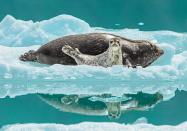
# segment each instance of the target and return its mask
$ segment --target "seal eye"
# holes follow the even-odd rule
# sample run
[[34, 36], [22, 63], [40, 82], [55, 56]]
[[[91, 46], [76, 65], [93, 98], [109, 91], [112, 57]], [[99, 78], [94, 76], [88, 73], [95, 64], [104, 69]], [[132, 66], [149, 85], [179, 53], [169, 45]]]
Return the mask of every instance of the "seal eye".
[[111, 45], [114, 41], [112, 40], [110, 41]]

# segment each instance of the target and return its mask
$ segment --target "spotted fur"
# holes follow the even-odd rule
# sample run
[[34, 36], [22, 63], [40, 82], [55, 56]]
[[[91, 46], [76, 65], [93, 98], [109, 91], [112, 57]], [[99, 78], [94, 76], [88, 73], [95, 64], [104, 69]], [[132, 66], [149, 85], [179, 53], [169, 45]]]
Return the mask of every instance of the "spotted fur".
[[120, 44], [120, 40], [116, 38], [112, 38], [109, 43], [109, 47], [104, 53], [97, 55], [89, 55], [81, 53], [78, 48], [73, 49], [71, 46], [67, 45], [65, 45], [62, 49], [63, 52], [71, 57], [75, 60], [78, 65], [88, 65], [97, 66], [110, 67], [114, 65], [123, 65], [122, 50], [122, 45]]

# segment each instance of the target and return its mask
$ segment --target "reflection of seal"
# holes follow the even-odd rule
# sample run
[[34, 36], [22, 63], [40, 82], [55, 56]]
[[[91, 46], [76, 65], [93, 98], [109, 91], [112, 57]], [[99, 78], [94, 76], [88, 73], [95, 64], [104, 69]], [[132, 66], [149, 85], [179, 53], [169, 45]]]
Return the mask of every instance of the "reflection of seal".
[[74, 49], [68, 45], [63, 46], [62, 51], [66, 54], [70, 56], [75, 59], [76, 63], [79, 65], [85, 64], [86, 65], [100, 66], [109, 67], [113, 65], [123, 65], [122, 54], [122, 50], [120, 42], [117, 38], [114, 38], [110, 40], [109, 44], [109, 48], [104, 53], [97, 55], [89, 55], [83, 54], [77, 49], [79, 48]]
[[111, 119], [115, 119], [120, 117], [121, 113], [132, 110], [145, 110], [155, 106], [155, 104], [156, 104], [162, 100], [163, 100], [163, 98], [162, 94], [158, 93], [158, 92], [154, 94], [149, 94], [141, 92], [136, 93], [138, 94], [125, 94], [121, 97], [112, 96], [111, 94], [91, 95], [79, 95], [75, 94], [71, 95], [57, 94], [50, 95], [46, 94], [38, 94], [40, 98], [50, 105], [60, 110], [65, 112], [69, 112], [87, 115], [107, 115]]
[[107, 114], [106, 105], [102, 102], [93, 102], [88, 99], [89, 98], [90, 98], [89, 96], [81, 97], [77, 95], [68, 95], [58, 94], [54, 95], [42, 94], [38, 94], [41, 99], [50, 105], [64, 112], [69, 112], [81, 114], [88, 115], [105, 115]]
[[52, 41], [42, 46], [36, 51], [30, 51], [20, 56], [20, 60], [25, 61], [36, 61], [41, 63], [50, 64], [57, 64], [72, 65], [76, 65], [76, 64], [75, 60], [66, 54], [62, 52], [62, 47], [67, 44], [73, 48], [77, 48], [79, 49], [81, 53], [91, 55], [97, 55], [102, 53], [107, 50], [109, 46], [108, 44], [112, 37], [113, 38], [117, 38], [119, 39], [121, 44], [122, 44], [122, 54], [126, 54], [123, 58], [123, 62], [124, 66], [129, 64], [125, 61], [128, 57], [129, 62], [130, 62], [132, 67], [136, 67], [138, 65], [144, 67], [148, 66], [150, 64], [160, 56], [164, 53], [162, 49], [159, 48], [155, 45], [148, 41], [142, 40], [132, 40], [128, 39], [118, 36], [106, 33], [89, 33], [91, 34], [72, 35], [63, 37]]

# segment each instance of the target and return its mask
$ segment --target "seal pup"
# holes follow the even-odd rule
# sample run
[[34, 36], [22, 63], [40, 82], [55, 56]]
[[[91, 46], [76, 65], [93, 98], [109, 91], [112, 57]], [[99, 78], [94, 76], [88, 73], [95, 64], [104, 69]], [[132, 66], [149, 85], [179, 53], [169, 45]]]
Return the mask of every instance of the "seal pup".
[[[73, 49], [71, 46], [67, 45], [66, 45], [62, 47], [62, 51], [66, 54], [75, 59], [75, 60], [78, 65], [88, 65], [97, 66], [110, 67], [114, 65], [123, 65], [122, 50], [122, 45], [120, 44], [120, 40], [117, 38], [112, 38], [109, 42], [109, 47], [104, 53], [97, 55], [89, 55], [81, 53], [78, 48]], [[129, 64], [128, 66], [130, 66]]]
[[36, 52], [32, 50], [23, 54], [18, 58], [22, 61], [30, 61], [53, 65], [52, 64], [74, 65], [77, 65], [76, 61], [71, 57], [63, 52], [62, 51], [62, 47], [67, 44], [73, 48], [77, 48], [79, 49], [81, 53], [91, 55], [98, 55], [104, 52], [108, 49], [109, 45], [110, 44], [108, 44], [111, 39], [112, 38], [116, 38], [120, 39], [120, 43], [122, 44], [122, 54], [126, 54], [123, 58], [123, 65], [128, 65], [127, 60], [126, 62], [127, 57], [130, 63], [131, 63], [131, 67], [142, 66], [142, 67], [146, 67], [152, 63], [164, 53], [164, 51], [156, 45], [146, 40], [133, 40], [129, 39], [119, 36], [107, 33], [90, 33], [86, 34], [72, 35], [62, 37], [55, 40], [49, 42], [40, 47]]

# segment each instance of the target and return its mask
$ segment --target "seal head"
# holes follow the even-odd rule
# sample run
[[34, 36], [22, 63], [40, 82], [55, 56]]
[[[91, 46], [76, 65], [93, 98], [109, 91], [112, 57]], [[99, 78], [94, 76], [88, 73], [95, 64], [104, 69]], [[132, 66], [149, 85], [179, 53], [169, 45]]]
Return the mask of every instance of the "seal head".
[[[131, 64], [131, 67], [136, 68], [137, 66], [141, 66], [145, 68], [146, 67], [153, 63], [156, 60], [161, 56], [164, 54], [164, 50], [163, 50], [155, 44], [150, 42], [151, 41], [139, 40], [141, 41], [136, 41], [136, 45], [132, 45], [130, 49], [125, 46], [123, 46], [123, 52], [126, 52], [126, 54], [124, 54], [123, 53], [123, 58], [128, 57], [126, 56], [127, 53], [129, 58], [128, 59]], [[124, 63], [124, 65], [129, 65], [126, 63]]]

